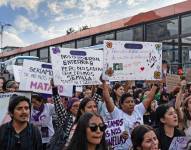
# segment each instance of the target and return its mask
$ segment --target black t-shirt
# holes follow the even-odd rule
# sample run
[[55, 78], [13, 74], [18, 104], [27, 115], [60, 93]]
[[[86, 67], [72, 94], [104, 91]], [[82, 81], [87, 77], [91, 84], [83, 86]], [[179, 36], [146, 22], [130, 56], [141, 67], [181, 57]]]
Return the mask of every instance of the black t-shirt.
[[176, 127], [174, 131], [174, 135], [173, 137], [169, 137], [165, 135], [164, 130], [163, 128], [157, 128], [155, 131], [158, 139], [159, 141], [160, 146], [161, 150], [168, 150], [173, 139], [175, 137], [181, 136], [185, 136], [185, 133], [184, 132], [179, 130], [178, 130]]

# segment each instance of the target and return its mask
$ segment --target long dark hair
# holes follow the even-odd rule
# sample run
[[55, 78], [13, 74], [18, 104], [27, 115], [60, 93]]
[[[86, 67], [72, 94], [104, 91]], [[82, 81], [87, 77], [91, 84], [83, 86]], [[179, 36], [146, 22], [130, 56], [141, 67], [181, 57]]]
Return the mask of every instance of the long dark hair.
[[[99, 117], [102, 121], [103, 122], [104, 122], [102, 117], [99, 114], [95, 113], [91, 113], [87, 112], [89, 113], [84, 113], [80, 118], [77, 124], [77, 126], [73, 136], [67, 149], [68, 150], [88, 150], [88, 142], [86, 132], [87, 126], [88, 128], [89, 120], [94, 116], [95, 116]], [[96, 150], [107, 150], [107, 145], [105, 139], [105, 134], [104, 132], [100, 143], [100, 144], [96, 146]]]
[[159, 135], [157, 135], [161, 137], [159, 139], [163, 137], [165, 134], [166, 136], [166, 133], [164, 129], [164, 125], [165, 125], [162, 121], [161, 123], [161, 118], [164, 118], [166, 113], [167, 111], [168, 113], [168, 111], [171, 107], [174, 108], [174, 107], [168, 104], [162, 104], [161, 106], [160, 104], [156, 110], [156, 122], [157, 126], [159, 129]]
[[163, 105], [159, 105], [159, 106], [156, 110], [156, 118], [157, 124], [158, 126], [163, 128], [164, 126], [164, 125], [161, 121], [161, 120], [159, 119], [164, 118], [165, 114], [172, 106], [171, 106], [167, 104], [161, 104]]
[[183, 125], [186, 129], [187, 127], [188, 129], [187, 120], [191, 120], [191, 116], [188, 110], [188, 103], [191, 98], [191, 96], [188, 96], [185, 100], [183, 106], [183, 111], [184, 115], [183, 120]]
[[140, 125], [136, 127], [135, 127], [132, 132], [131, 134], [131, 138], [133, 146], [133, 150], [138, 150], [138, 147], [141, 147], [142, 143], [144, 139], [144, 136], [147, 132], [152, 131], [154, 132], [154, 129], [151, 127], [147, 125]]
[[83, 98], [81, 102], [80, 103], [79, 107], [76, 118], [74, 124], [76, 124], [81, 116], [82, 115], [82, 111], [85, 111], [85, 106], [86, 106], [88, 102], [93, 101], [94, 101], [97, 107], [97, 104], [92, 98]]
[[121, 84], [117, 82], [117, 84], [116, 82], [112, 89], [111, 94], [111, 96], [115, 105], [117, 105], [116, 100], [117, 102], [117, 96], [115, 92], [115, 90], [116, 90], [121, 87], [122, 87], [122, 84]]

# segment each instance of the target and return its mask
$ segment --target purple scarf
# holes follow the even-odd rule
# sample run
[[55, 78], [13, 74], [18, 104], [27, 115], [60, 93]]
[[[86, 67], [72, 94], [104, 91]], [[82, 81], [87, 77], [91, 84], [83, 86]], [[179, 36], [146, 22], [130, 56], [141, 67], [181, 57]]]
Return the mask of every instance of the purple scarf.
[[39, 121], [39, 117], [42, 113], [44, 109], [44, 104], [43, 104], [39, 107], [38, 111], [40, 111], [36, 114], [32, 115], [32, 116], [35, 121]]

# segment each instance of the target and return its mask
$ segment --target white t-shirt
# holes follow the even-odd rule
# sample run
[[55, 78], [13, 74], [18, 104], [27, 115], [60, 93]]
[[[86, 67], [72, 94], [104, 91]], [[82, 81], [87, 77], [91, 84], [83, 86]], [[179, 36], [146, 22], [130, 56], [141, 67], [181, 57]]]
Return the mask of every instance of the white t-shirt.
[[108, 111], [106, 107], [106, 104], [103, 102], [99, 101], [98, 104], [98, 113], [103, 117], [104, 121], [107, 120], [105, 121], [112, 119], [112, 117], [110, 113]]
[[36, 126], [37, 126], [41, 134], [42, 139], [42, 143], [48, 143], [53, 135], [54, 134], [54, 130], [52, 122], [52, 116], [55, 112], [54, 105], [49, 103], [45, 103], [47, 104], [44, 104], [44, 109], [42, 113], [41, 113], [39, 117], [39, 121], [35, 121], [33, 117], [33, 116], [39, 112], [40, 111], [34, 110], [32, 107], [31, 114], [31, 123], [32, 123]]
[[114, 150], [129, 150], [132, 146], [131, 138], [130, 136], [133, 129], [138, 125], [143, 124], [143, 116], [146, 111], [145, 107], [144, 107], [143, 103], [139, 103], [141, 104], [136, 105], [132, 114], [133, 115], [128, 115], [128, 114], [124, 112], [120, 109], [115, 106], [114, 110], [111, 114], [112, 118], [117, 118], [115, 119], [121, 118], [125, 121], [124, 122], [125, 131], [128, 131], [129, 135], [129, 137], [125, 143], [126, 144], [124, 144], [117, 149], [117, 148]]

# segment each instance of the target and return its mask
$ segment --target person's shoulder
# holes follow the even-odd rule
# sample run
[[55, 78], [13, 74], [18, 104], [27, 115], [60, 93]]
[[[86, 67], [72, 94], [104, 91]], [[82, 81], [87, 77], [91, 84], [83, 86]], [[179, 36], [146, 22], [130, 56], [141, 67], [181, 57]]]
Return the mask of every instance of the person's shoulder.
[[9, 129], [10, 128], [11, 128], [10, 122], [0, 125], [0, 136], [2, 133], [6, 133]]
[[36, 126], [31, 123], [28, 124], [29, 130], [30, 133], [31, 131], [32, 135], [36, 135], [35, 136], [40, 134], [40, 132], [37, 126]]
[[31, 123], [28, 123], [28, 127], [33, 131], [39, 131], [38, 127]]
[[0, 125], [0, 130], [6, 128], [8, 128], [10, 126], [10, 122], [3, 124]]
[[184, 131], [183, 131], [179, 129], [175, 128], [175, 136], [185, 136], [185, 135]]

